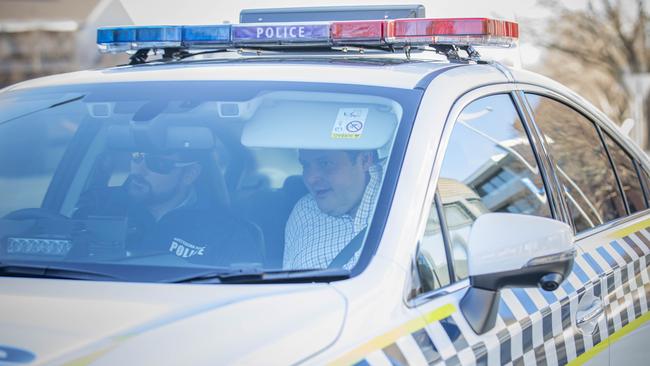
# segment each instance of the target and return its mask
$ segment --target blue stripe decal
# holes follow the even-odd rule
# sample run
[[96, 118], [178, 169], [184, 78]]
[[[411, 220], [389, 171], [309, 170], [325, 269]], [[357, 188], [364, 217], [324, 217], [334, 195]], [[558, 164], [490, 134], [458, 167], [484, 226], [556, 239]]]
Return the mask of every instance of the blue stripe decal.
[[599, 254], [605, 259], [612, 268], [614, 267], [618, 267], [618, 264], [612, 256], [607, 252], [605, 248], [601, 246], [596, 249]]
[[524, 307], [528, 313], [529, 315], [534, 313], [538, 310], [531, 298], [530, 298], [523, 288], [513, 288], [512, 290], [513, 292], [520, 302]]
[[594, 270], [598, 275], [605, 273], [605, 272], [598, 264], [589, 253], [585, 253], [584, 255], [583, 253], [583, 257], [587, 262]]
[[512, 312], [509, 308], [505, 301], [504, 302], [503, 297], [500, 298], [499, 310], [499, 314], [507, 326], [513, 323], [517, 322], [517, 320]]
[[628, 253], [622, 248], [618, 242], [614, 241], [613, 240], [610, 244], [612, 248], [614, 248], [617, 253], [627, 262], [633, 261], [632, 260]]
[[640, 257], [645, 255], [644, 251], [634, 242], [630, 236], [626, 236], [628, 237], [623, 237], [623, 239], [629, 247], [633, 250], [637, 257]]
[[[568, 280], [564, 280], [561, 286], [564, 291], [568, 294], [575, 292], [575, 288], [572, 286]], [[576, 268], [580, 268], [576, 265], [574, 265], [574, 271], [575, 269]]]
[[542, 290], [540, 292], [543, 296], [549, 305], [557, 301], [558, 300], [556, 295], [553, 292]]
[[[573, 271], [578, 277], [581, 283], [586, 283], [590, 281], [589, 277], [580, 266], [576, 263], [574, 263], [573, 270]], [[575, 289], [574, 288], [571, 292], [575, 291]], [[565, 281], [566, 284], [569, 281]]]

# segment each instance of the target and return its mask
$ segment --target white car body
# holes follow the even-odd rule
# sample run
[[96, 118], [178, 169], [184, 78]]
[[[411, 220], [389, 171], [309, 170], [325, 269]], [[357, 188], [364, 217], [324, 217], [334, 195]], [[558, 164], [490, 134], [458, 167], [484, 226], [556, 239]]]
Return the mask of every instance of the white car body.
[[[349, 279], [318, 284], [218, 285], [127, 283], [0, 277], [0, 346], [15, 347], [35, 354], [34, 364], [73, 365], [216, 365], [359, 364], [388, 365], [392, 362], [420, 365], [436, 362], [451, 364], [558, 364], [564, 361], [594, 365], [643, 364], [648, 358], [650, 282], [647, 241], [650, 237], [650, 211], [644, 211], [576, 236], [576, 263], [590, 278], [585, 284], [574, 273], [566, 280], [577, 290], [571, 293], [560, 287], [555, 293], [563, 302], [548, 303], [539, 288], [503, 289], [500, 296], [521, 321], [507, 326], [500, 316], [494, 328], [478, 336], [460, 313], [460, 302], [469, 285], [467, 278], [420, 298], [409, 299], [414, 253], [421, 238], [432, 201], [451, 128], [463, 108], [478, 97], [496, 93], [518, 93], [529, 90], [550, 94], [583, 112], [616, 137], [646, 169], [650, 169], [650, 161], [637, 147], [618, 133], [615, 124], [569, 90], [545, 78], [526, 71], [509, 69], [497, 64], [457, 64], [446, 62], [418, 62], [379, 66], [330, 64], [297, 56], [278, 56], [284, 62], [260, 59], [253, 62], [185, 62], [119, 67], [54, 76], [18, 84], [3, 90], [8, 91], [70, 84], [186, 80], [245, 80], [290, 81], [369, 85], [424, 90], [385, 226], [377, 250], [364, 271]], [[579, 296], [577, 289], [602, 285], [602, 292], [616, 293], [621, 302], [608, 303], [604, 315], [598, 318], [600, 345], [594, 346], [593, 336], [582, 335], [575, 325]], [[437, 356], [426, 353], [411, 334], [424, 328], [433, 342]], [[525, 292], [538, 311], [528, 315], [518, 296]], [[596, 251], [603, 245], [618, 263], [617, 267], [610, 266]], [[583, 255], [590, 254], [606, 271], [605, 275], [596, 274]], [[634, 265], [608, 246], [613, 240], [623, 247]], [[457, 333], [452, 335], [438, 321], [452, 317]], [[607, 290], [607, 276], [614, 278], [615, 288]], [[618, 323], [608, 331], [608, 317], [616, 318]], [[644, 253], [640, 255], [627, 241], [635, 242]], [[563, 316], [569, 315], [570, 326], [562, 328]], [[621, 271], [630, 271], [624, 276], [630, 283], [621, 280]], [[620, 324], [621, 314], [625, 314], [627, 325]], [[507, 340], [502, 337], [506, 328], [511, 335]], [[524, 331], [521, 324], [527, 320], [530, 326]], [[532, 337], [532, 349], [527, 343], [526, 337]], [[639, 313], [634, 310], [635, 303], [639, 303]], [[482, 259], [472, 258], [479, 266]]]

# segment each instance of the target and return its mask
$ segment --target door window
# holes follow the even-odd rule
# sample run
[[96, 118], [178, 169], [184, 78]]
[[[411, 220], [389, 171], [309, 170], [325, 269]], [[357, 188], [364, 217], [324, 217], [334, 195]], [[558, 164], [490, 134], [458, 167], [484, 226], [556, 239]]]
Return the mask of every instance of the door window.
[[646, 198], [650, 203], [650, 175], [639, 163], [638, 165], [639, 171]]
[[447, 147], [437, 187], [442, 204], [455, 275], [458, 280], [467, 277], [467, 248], [470, 230], [473, 223], [482, 213], [493, 212], [507, 212], [552, 217], [542, 177], [526, 131], [509, 95], [503, 94], [485, 97], [474, 101], [464, 109], [455, 124]]
[[624, 202], [617, 185], [615, 175], [595, 125], [588, 119], [568, 106], [549, 98], [527, 93], [527, 97], [534, 110], [535, 121], [540, 128], [554, 160], [556, 172], [562, 184], [566, 199], [568, 203], [576, 232], [580, 232], [626, 215]]
[[646, 203], [637, 171], [634, 162], [627, 152], [607, 134], [603, 133], [604, 139], [616, 170], [620, 182], [631, 214], [645, 209], [648, 207]]

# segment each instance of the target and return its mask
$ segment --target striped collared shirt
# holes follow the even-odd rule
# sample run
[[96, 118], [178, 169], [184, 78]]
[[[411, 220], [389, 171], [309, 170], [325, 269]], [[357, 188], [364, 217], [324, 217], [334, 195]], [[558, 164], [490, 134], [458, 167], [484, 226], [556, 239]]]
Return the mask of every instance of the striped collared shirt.
[[[358, 234], [365, 229], [373, 212], [381, 184], [382, 170], [381, 165], [373, 165], [369, 170], [370, 178], [358, 208], [354, 216], [346, 214], [339, 216], [332, 216], [324, 213], [319, 209], [315, 200], [311, 194], [302, 197], [296, 204], [288, 220], [285, 230], [285, 249], [283, 263], [284, 269], [299, 269], [326, 268], [341, 250]], [[346, 263], [345, 268], [350, 268], [358, 258], [360, 251], [358, 251], [350, 262]]]

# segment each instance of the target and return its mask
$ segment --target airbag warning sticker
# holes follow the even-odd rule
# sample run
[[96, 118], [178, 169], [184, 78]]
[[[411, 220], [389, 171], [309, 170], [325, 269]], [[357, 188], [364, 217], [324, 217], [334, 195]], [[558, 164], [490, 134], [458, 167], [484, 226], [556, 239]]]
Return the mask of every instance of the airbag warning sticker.
[[331, 136], [332, 139], [356, 139], [361, 137], [365, 126], [368, 113], [368, 108], [339, 108], [338, 115], [332, 129]]

